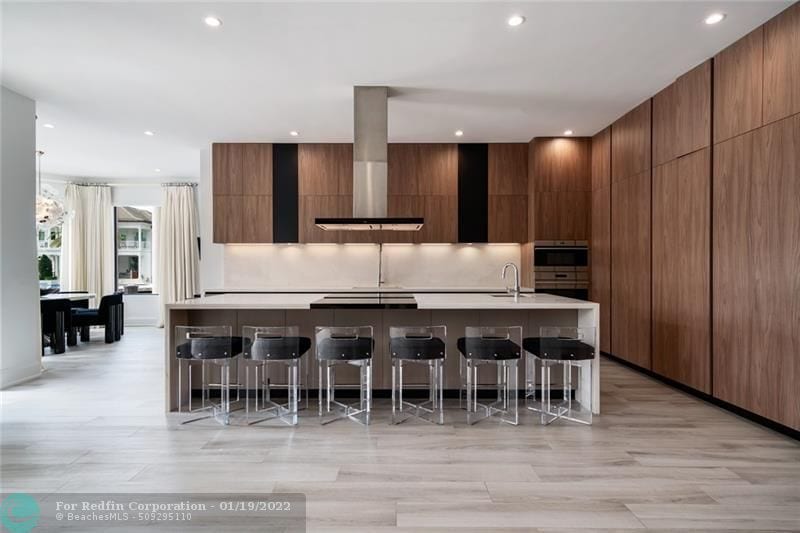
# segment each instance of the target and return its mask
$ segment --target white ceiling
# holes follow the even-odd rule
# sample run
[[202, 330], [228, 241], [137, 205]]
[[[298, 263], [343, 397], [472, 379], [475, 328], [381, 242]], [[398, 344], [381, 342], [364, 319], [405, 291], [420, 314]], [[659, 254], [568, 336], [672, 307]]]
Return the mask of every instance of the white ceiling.
[[[461, 142], [526, 141], [536, 136], [558, 135], [568, 127], [580, 136], [594, 133], [689, 69], [784, 9], [791, 1], [763, 1], [466, 3], [214, 3], [2, 3], [3, 84], [38, 101], [38, 147], [44, 151], [43, 172], [82, 177], [119, 178], [196, 178], [199, 173], [199, 150], [213, 141], [352, 141], [352, 85], [379, 84], [394, 87], [390, 103], [390, 141], [456, 141], [453, 130], [465, 130]], [[706, 26], [702, 19], [715, 9], [729, 14], [718, 26]], [[528, 23], [512, 29], [504, 22], [512, 12], [526, 15]], [[223, 26], [213, 30], [201, 22], [208, 13], [222, 18]], [[289, 137], [289, 130], [300, 130], [300, 138]], [[155, 137], [143, 136], [143, 130], [155, 130]], [[42, 123], [53, 123], [56, 129], [43, 129]]]

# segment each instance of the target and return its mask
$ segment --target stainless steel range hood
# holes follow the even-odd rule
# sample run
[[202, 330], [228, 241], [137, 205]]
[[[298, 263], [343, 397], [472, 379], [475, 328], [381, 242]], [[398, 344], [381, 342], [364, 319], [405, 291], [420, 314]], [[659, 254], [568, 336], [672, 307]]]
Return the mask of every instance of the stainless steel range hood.
[[353, 202], [353, 218], [315, 218], [315, 224], [323, 230], [373, 231], [378, 230], [409, 231], [417, 231], [423, 226], [424, 220], [420, 217], [387, 217], [388, 186], [387, 180], [388, 172], [388, 86], [355, 86], [354, 91]]

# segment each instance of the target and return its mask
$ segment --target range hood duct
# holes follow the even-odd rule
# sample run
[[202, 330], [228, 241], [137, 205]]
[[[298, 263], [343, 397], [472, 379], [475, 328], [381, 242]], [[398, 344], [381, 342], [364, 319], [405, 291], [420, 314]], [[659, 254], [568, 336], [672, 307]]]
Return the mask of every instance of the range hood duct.
[[315, 218], [315, 224], [323, 230], [372, 230], [416, 231], [422, 228], [424, 222], [423, 218], [387, 217], [388, 205], [388, 86], [354, 86], [353, 201], [353, 218]]

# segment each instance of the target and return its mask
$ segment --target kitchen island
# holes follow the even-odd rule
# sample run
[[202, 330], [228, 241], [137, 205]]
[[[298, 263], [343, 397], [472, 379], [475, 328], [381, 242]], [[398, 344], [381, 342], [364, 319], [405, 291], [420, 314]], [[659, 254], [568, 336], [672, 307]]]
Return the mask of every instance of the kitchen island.
[[[243, 326], [299, 326], [301, 335], [314, 339], [314, 326], [373, 325], [376, 348], [373, 360], [373, 388], [378, 391], [391, 389], [391, 366], [388, 355], [388, 328], [392, 326], [443, 325], [447, 326], [445, 389], [452, 392], [459, 388], [459, 353], [455, 344], [467, 326], [522, 326], [524, 336], [538, 336], [541, 326], [577, 326], [591, 328], [593, 338], [585, 341], [599, 347], [599, 305], [595, 303], [525, 290], [516, 298], [500, 289], [481, 292], [428, 292], [418, 291], [413, 288], [371, 289], [330, 289], [313, 292], [284, 291], [249, 293], [220, 293], [166, 305], [166, 381], [166, 411], [178, 411], [178, 386], [174, 328], [178, 326], [230, 325], [235, 335], [240, 333]], [[599, 349], [592, 366], [592, 404], [594, 413], [599, 415]], [[306, 376], [312, 389], [316, 388], [315, 372], [307, 372], [315, 368], [313, 346], [306, 357]], [[351, 373], [343, 372], [337, 376], [337, 383], [354, 384], [358, 381], [354, 367]], [[421, 371], [417, 374], [409, 372], [407, 383], [425, 383], [428, 373]], [[495, 376], [488, 367], [478, 378], [482, 384], [492, 384]], [[524, 359], [520, 363], [520, 390], [524, 389]], [[382, 301], [393, 302], [382, 306]]]

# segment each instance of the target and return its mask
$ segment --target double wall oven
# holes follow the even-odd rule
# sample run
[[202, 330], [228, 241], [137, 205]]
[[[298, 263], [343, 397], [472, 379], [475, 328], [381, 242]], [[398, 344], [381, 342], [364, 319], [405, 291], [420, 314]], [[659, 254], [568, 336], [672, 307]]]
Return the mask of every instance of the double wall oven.
[[534, 261], [535, 291], [586, 300], [589, 295], [589, 273], [588, 269], [589, 261], [588, 241], [578, 240], [534, 241]]

